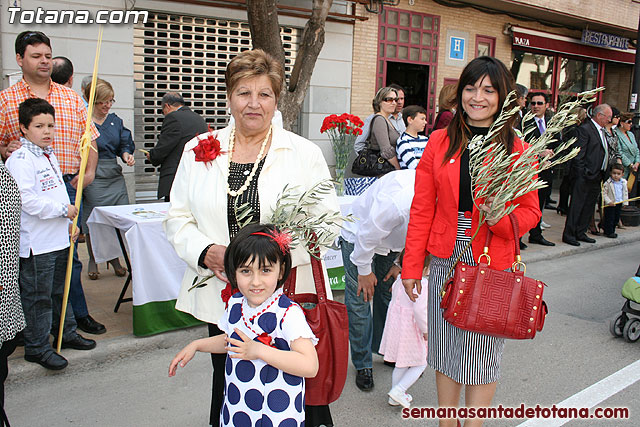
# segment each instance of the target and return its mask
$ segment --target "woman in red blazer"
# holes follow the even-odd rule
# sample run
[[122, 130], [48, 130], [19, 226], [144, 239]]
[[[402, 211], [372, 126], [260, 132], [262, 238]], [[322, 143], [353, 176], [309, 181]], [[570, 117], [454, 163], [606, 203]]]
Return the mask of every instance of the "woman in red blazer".
[[[515, 83], [511, 74], [502, 62], [492, 57], [479, 57], [470, 62], [461, 73], [456, 96], [458, 109], [448, 128], [433, 132], [417, 169], [415, 193], [411, 209], [402, 272], [403, 283], [408, 294], [413, 300], [422, 291], [420, 283], [425, 255], [432, 254], [429, 281], [428, 364], [435, 369], [439, 407], [458, 407], [462, 388], [465, 384], [465, 404], [469, 407], [489, 406], [494, 395], [505, 340], [456, 328], [442, 319], [440, 289], [457, 257], [464, 249], [478, 225], [479, 213], [472, 200], [467, 143], [475, 134], [485, 134], [498, 115], [501, 106]], [[472, 250], [464, 251], [460, 261], [473, 265], [480, 255], [489, 227], [494, 235], [489, 248], [492, 268], [508, 269], [515, 260], [515, 245], [519, 243], [514, 237], [509, 217], [487, 219], [472, 244]], [[511, 202], [519, 206], [514, 210], [522, 233], [536, 225], [541, 215], [536, 192], [531, 192]], [[527, 145], [516, 137], [512, 126], [515, 115], [496, 138], [511, 152], [522, 152]], [[464, 426], [482, 425], [481, 419], [468, 419]], [[442, 419], [439, 426], [455, 426], [457, 421]], [[478, 205], [481, 210], [488, 211], [492, 202], [488, 200]]]

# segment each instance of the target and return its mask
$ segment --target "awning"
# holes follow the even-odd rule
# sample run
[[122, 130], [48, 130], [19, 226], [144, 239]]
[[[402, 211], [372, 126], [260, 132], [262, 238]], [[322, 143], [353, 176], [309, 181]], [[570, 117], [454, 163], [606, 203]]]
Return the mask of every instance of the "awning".
[[631, 49], [624, 50], [615, 48], [590, 46], [584, 44], [578, 39], [526, 28], [513, 26], [511, 29], [513, 34], [513, 48], [521, 47], [548, 51], [571, 55], [623, 63], [630, 64], [635, 64], [635, 50]]

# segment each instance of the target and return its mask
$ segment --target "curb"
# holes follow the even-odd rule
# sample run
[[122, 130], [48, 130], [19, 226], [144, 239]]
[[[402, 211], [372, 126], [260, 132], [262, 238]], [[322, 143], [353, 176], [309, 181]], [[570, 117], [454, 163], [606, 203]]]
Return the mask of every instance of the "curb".
[[[154, 350], [165, 349], [180, 345], [185, 345], [193, 340], [207, 336], [206, 325], [198, 325], [193, 327], [163, 333], [146, 337], [136, 337], [131, 334], [105, 340], [99, 340], [95, 349], [89, 351], [69, 350], [62, 350], [62, 354], [69, 362], [68, 368], [58, 371], [50, 371], [35, 363], [26, 361], [22, 358], [10, 360], [9, 375], [4, 385], [27, 383], [35, 379], [52, 376], [74, 374], [100, 368], [106, 364], [116, 362]], [[170, 360], [166, 360], [168, 368]]]
[[[105, 364], [119, 361], [151, 351], [161, 349], [167, 349], [175, 346], [184, 345], [195, 339], [207, 336], [206, 325], [199, 325], [190, 328], [182, 329], [145, 337], [137, 337], [131, 334], [105, 340], [99, 340], [96, 348], [90, 351], [64, 350], [63, 355], [69, 362], [69, 366], [62, 371], [50, 371], [34, 363], [26, 362], [23, 358], [10, 360], [10, 373], [4, 385], [19, 384], [43, 377], [78, 373], [99, 368]], [[531, 263], [565, 257], [632, 243], [640, 241], [640, 230], [629, 230], [615, 239], [599, 237], [595, 244], [581, 242], [580, 248], [561, 243], [554, 247], [547, 248], [543, 251], [535, 251], [528, 257], [527, 250], [523, 251], [523, 261]]]

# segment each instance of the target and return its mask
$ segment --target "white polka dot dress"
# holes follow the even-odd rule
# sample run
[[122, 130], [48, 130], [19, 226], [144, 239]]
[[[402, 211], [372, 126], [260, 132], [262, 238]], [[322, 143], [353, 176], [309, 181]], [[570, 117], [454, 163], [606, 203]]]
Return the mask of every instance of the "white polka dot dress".
[[[258, 359], [251, 361], [227, 357], [225, 365], [225, 397], [221, 415], [221, 426], [243, 427], [248, 426], [264, 427], [279, 426], [283, 427], [304, 426], [305, 415], [304, 404], [304, 378], [288, 374]], [[218, 325], [226, 334], [236, 339], [241, 339], [234, 331], [235, 327], [257, 342], [259, 336], [268, 335], [273, 346], [281, 350], [290, 351], [290, 343], [301, 337], [312, 339], [315, 345], [317, 341], [306, 321], [302, 309], [282, 293], [280, 288], [259, 307], [253, 308], [248, 305], [245, 298], [238, 292], [230, 299], [228, 308]]]

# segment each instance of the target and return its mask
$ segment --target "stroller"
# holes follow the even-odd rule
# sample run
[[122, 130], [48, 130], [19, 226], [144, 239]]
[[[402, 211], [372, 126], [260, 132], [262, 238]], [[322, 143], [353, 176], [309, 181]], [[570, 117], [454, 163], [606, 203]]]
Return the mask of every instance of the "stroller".
[[621, 291], [622, 295], [626, 300], [622, 308], [622, 313], [610, 321], [609, 329], [612, 335], [616, 337], [623, 337], [628, 342], [636, 342], [640, 337], [640, 319], [634, 317], [630, 317], [629, 314], [636, 316], [640, 316], [640, 309], [636, 309], [631, 306], [632, 302], [636, 304], [640, 304], [640, 266], [635, 276], [628, 279], [624, 284]]

